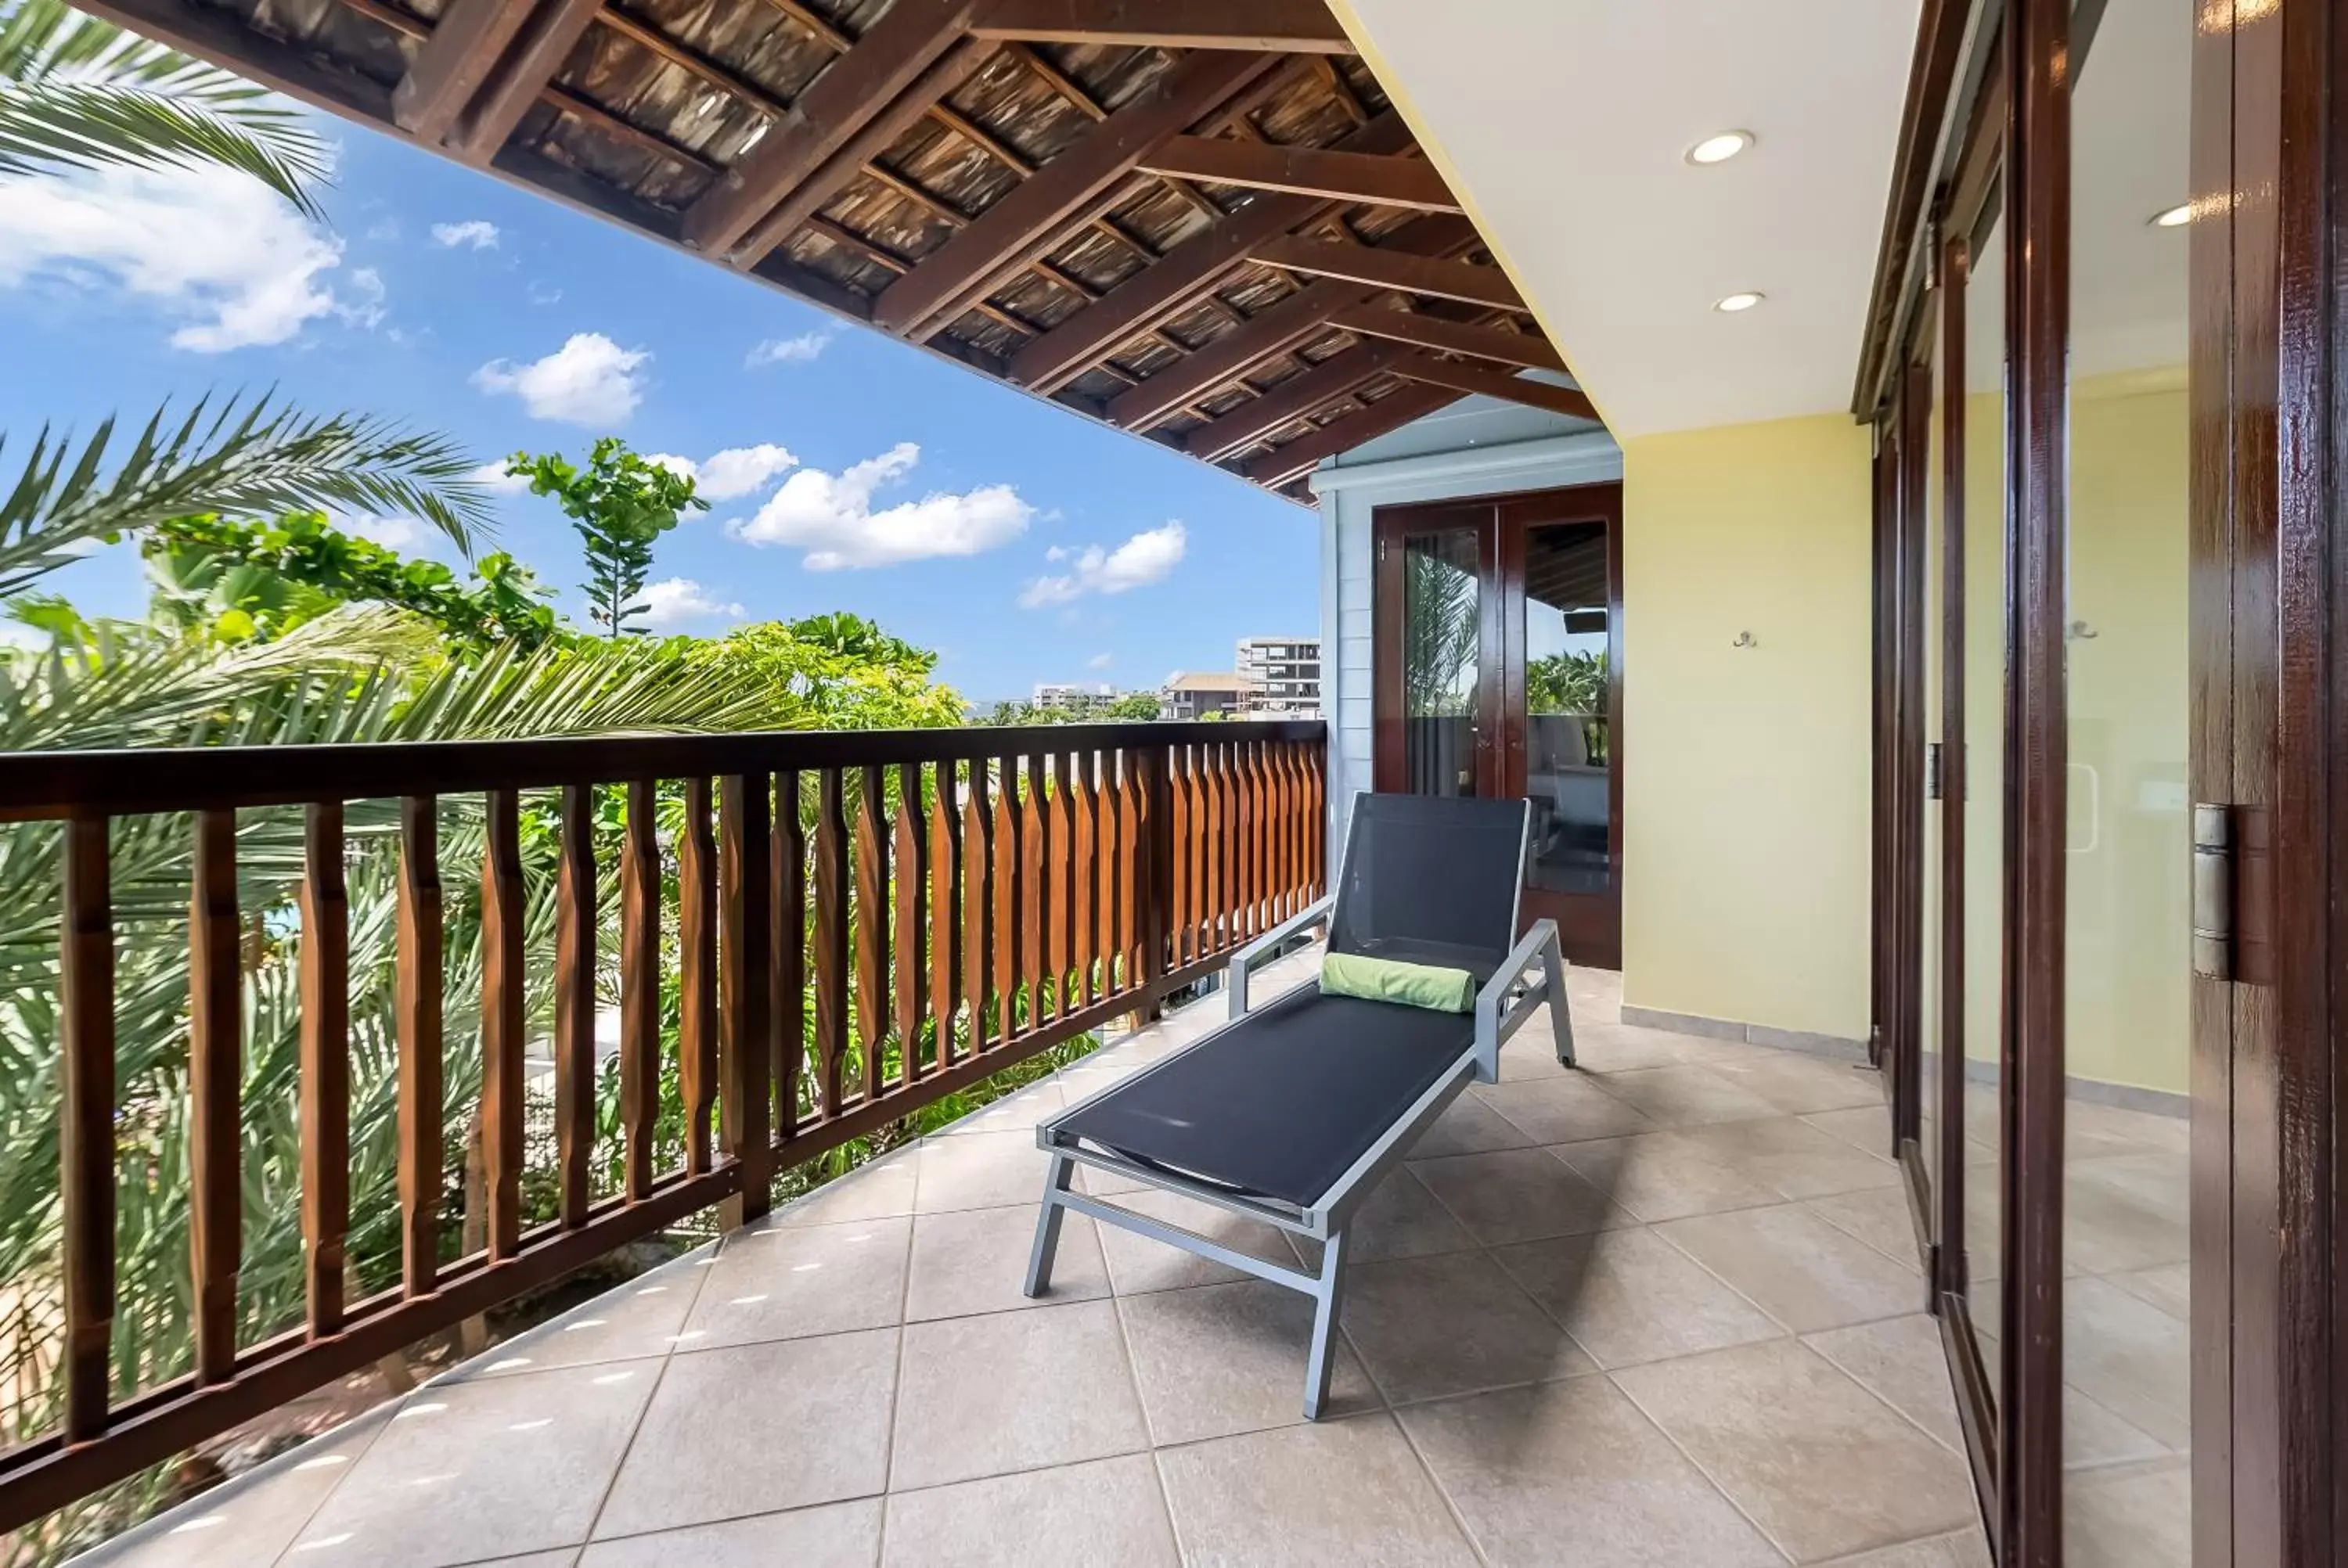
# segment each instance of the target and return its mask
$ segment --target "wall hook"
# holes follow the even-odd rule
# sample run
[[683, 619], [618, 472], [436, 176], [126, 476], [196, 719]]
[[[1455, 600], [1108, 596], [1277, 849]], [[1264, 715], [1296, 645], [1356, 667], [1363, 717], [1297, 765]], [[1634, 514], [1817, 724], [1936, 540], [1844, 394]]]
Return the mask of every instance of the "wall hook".
[[1757, 647], [1757, 641], [1750, 630], [1741, 630], [1732, 643], [1733, 648], [1746, 649]]

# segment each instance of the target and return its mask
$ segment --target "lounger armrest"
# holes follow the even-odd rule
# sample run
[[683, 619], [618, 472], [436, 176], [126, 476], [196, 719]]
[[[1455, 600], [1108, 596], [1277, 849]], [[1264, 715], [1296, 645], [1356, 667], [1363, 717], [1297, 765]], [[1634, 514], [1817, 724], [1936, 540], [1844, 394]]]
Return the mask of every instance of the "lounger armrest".
[[1314, 926], [1327, 923], [1334, 907], [1334, 896], [1323, 897], [1240, 950], [1229, 964], [1230, 1017], [1234, 1020], [1246, 1015], [1249, 1006], [1249, 983], [1251, 968], [1272, 957], [1278, 948]]
[[1509, 1019], [1509, 995], [1536, 961], [1545, 964], [1543, 989], [1552, 991], [1551, 1005], [1562, 1005], [1560, 944], [1555, 920], [1545, 918], [1534, 922], [1478, 994], [1475, 1009], [1476, 1042], [1480, 1080], [1488, 1082], [1496, 1081], [1503, 1026]]

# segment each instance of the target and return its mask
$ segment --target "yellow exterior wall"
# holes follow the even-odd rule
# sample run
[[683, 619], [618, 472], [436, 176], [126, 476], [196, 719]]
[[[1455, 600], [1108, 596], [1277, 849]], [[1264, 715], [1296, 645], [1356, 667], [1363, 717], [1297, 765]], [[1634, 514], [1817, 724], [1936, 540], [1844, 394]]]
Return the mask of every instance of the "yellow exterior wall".
[[[1857, 1040], [1868, 1032], [1871, 671], [1870, 433], [1844, 415], [1820, 415], [1637, 438], [1624, 445], [1624, 997], [1631, 1005]], [[1732, 646], [1746, 630], [1757, 646]]]

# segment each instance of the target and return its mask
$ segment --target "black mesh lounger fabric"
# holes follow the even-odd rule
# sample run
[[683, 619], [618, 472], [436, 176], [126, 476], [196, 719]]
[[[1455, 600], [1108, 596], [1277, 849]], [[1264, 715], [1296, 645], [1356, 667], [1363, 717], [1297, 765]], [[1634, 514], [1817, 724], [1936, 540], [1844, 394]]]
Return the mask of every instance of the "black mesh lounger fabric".
[[1474, 1044], [1473, 1016], [1320, 994], [1308, 981], [1058, 1121], [1061, 1132], [1149, 1163], [1189, 1173], [1249, 1194], [1309, 1207]]
[[1517, 892], [1522, 879], [1529, 806], [1524, 800], [1365, 794], [1356, 797], [1329, 940], [1330, 951], [1466, 968], [1481, 983], [1502, 965], [1516, 940]]

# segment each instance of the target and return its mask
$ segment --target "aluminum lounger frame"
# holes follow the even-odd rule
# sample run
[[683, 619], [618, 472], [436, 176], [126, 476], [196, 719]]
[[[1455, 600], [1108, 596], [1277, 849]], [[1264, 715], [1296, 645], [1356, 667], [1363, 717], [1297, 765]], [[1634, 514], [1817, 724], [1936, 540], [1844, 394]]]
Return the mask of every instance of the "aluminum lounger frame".
[[[1399, 1117], [1309, 1206], [1244, 1195], [1214, 1183], [1124, 1157], [1062, 1132], [1058, 1123], [1109, 1096], [1129, 1089], [1231, 1029], [1241, 1027], [1248, 1017], [1250, 972], [1308, 929], [1329, 923], [1336, 902], [1333, 893], [1235, 954], [1231, 965], [1231, 1020], [1192, 1045], [1091, 1096], [1037, 1126], [1038, 1145], [1051, 1155], [1025, 1289], [1031, 1298], [1047, 1290], [1064, 1215], [1070, 1209], [1306, 1295], [1316, 1303], [1303, 1399], [1305, 1417], [1317, 1420], [1326, 1404], [1352, 1215], [1422, 1133], [1469, 1081], [1496, 1081], [1499, 1047], [1543, 1000], [1549, 999], [1557, 1059], [1570, 1068], [1575, 1061], [1560, 943], [1554, 921], [1543, 918], [1526, 930], [1476, 999], [1473, 1041]], [[1177, 1194], [1323, 1243], [1318, 1273], [1270, 1263], [1194, 1233], [1072, 1189], [1077, 1163], [1112, 1172], [1139, 1186]], [[1538, 985], [1524, 978], [1537, 962], [1544, 972]], [[1510, 927], [1521, 915], [1521, 884]]]

